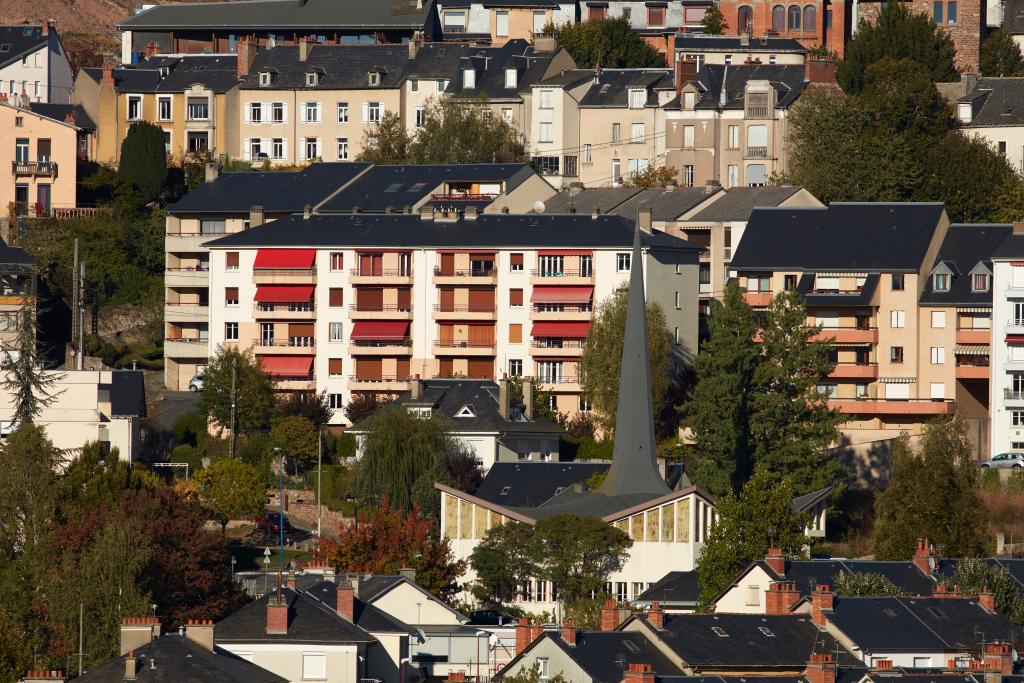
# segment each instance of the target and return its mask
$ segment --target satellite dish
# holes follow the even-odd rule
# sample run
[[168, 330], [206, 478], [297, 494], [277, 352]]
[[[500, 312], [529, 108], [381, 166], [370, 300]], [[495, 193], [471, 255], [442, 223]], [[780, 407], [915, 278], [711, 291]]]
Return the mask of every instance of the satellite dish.
[[546, 207], [543, 201], [538, 200], [534, 202], [533, 206], [535, 213], [544, 213]]

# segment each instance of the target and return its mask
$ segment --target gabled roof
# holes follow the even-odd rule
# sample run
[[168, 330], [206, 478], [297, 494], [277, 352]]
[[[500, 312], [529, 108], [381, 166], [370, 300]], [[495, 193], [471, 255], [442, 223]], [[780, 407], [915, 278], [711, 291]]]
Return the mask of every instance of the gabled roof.
[[646, 107], [659, 107], [658, 96], [656, 90], [673, 88], [672, 70], [660, 69], [601, 69], [599, 73], [589, 69], [592, 78], [596, 77], [596, 81], [588, 89], [580, 101], [580, 107], [598, 107], [627, 108], [629, 103], [629, 90], [643, 87], [647, 92]]
[[657, 677], [666, 676], [681, 676], [685, 673], [674, 664], [643, 633], [626, 631], [581, 631], [576, 634], [576, 645], [569, 645], [557, 633], [547, 632], [509, 663], [508, 667], [521, 659], [529, 657], [530, 651], [544, 640], [552, 642], [591, 677], [594, 683], [621, 683], [624, 671], [631, 664], [649, 664]]
[[[366, 603], [372, 604], [396, 588], [404, 584], [409, 586], [430, 600], [446, 609], [462, 623], [468, 621], [467, 617], [444, 601], [432, 594], [415, 581], [400, 575], [363, 575], [358, 577], [357, 596]], [[345, 576], [339, 576], [337, 580], [343, 580]]]
[[713, 222], [748, 221], [755, 207], [777, 207], [803, 188], [793, 186], [765, 187], [736, 187], [726, 190], [713, 201], [694, 215], [685, 220], [692, 222], [708, 221]]
[[572, 485], [586, 481], [590, 476], [608, 469], [610, 462], [499, 462], [492, 465], [475, 493], [477, 497], [503, 506], [518, 507], [535, 507], [546, 503], [554, 496]]
[[794, 498], [791, 504], [791, 509], [795, 512], [801, 512], [809, 509], [818, 503], [828, 498], [831, 494], [834, 487], [830, 485], [821, 489]]
[[48, 44], [48, 36], [43, 34], [41, 25], [21, 24], [0, 26], [0, 68], [4, 68], [23, 58], [26, 54], [34, 53]]
[[588, 214], [595, 210], [621, 216], [635, 221], [641, 208], [651, 208], [653, 221], [672, 222], [711, 196], [705, 187], [694, 188], [585, 188], [572, 194], [568, 191], [563, 191], [545, 201], [545, 213], [549, 214], [574, 212]]
[[782, 109], [790, 107], [799, 97], [806, 85], [804, 67], [800, 65], [727, 65], [705, 64], [697, 74], [697, 84], [702, 94], [695, 106], [698, 109], [722, 109], [721, 94], [724, 85], [726, 96], [724, 109], [744, 109], [744, 89], [749, 81], [767, 81], [776, 92], [775, 108]]
[[788, 53], [807, 54], [808, 50], [797, 39], [765, 36], [757, 37], [750, 37], [747, 44], [743, 45], [741, 36], [705, 35], [697, 33], [678, 33], [675, 38], [675, 47], [677, 52], [722, 52], [735, 53], [756, 52]]
[[215, 625], [215, 643], [240, 643], [351, 644], [375, 642], [375, 638], [366, 631], [343, 618], [333, 609], [307, 594], [285, 587], [281, 590], [288, 603], [288, 632], [284, 634], [267, 634], [267, 601], [277, 593], [272, 591], [238, 610]]
[[[434, 43], [425, 45], [420, 48], [410, 72], [427, 77], [449, 80], [445, 93], [463, 99], [473, 99], [484, 97], [491, 101], [521, 101], [520, 93], [529, 92], [532, 85], [540, 80], [549, 66], [552, 58], [559, 52], [539, 52], [525, 40], [513, 39], [499, 47], [447, 43], [441, 44]], [[462, 71], [471, 67], [474, 71], [474, 88], [463, 88]], [[516, 70], [515, 84], [506, 88], [506, 70]]]
[[633, 600], [633, 604], [648, 604], [658, 601], [662, 607], [683, 606], [693, 606], [699, 603], [700, 586], [698, 572], [694, 571], [674, 571], [670, 572], [656, 582]]
[[10, 246], [0, 237], [0, 271], [6, 265], [30, 266], [33, 267], [36, 265], [36, 259], [28, 254], [25, 250], [19, 247]]
[[[129, 67], [113, 69], [112, 73], [116, 91], [120, 93], [181, 93], [195, 85], [201, 85], [217, 93], [225, 93], [238, 85], [237, 68], [237, 56], [228, 54], [210, 55], [156, 55]], [[98, 83], [102, 79], [103, 68], [83, 68], [79, 71]], [[167, 74], [162, 76], [161, 68]]]
[[[973, 113], [971, 123], [959, 123], [964, 128], [1010, 126], [1019, 126], [1024, 124], [1024, 77], [999, 77], [995, 78], [979, 78], [973, 91], [958, 99], [958, 102], [973, 102]], [[1007, 11], [1011, 10], [1007, 5]]]
[[[280, 46], [260, 50], [256, 55], [246, 77], [242, 81], [242, 90], [330, 90], [334, 89], [383, 90], [401, 88], [408, 64], [408, 48], [400, 44], [374, 45], [324, 45], [314, 44], [309, 46], [307, 61], [299, 61], [299, 45]], [[271, 70], [274, 74], [270, 86], [260, 86], [259, 73]], [[317, 85], [309, 87], [306, 82], [306, 74], [314, 71], [320, 74]], [[369, 72], [380, 73], [380, 83], [376, 86], [369, 86]]]
[[73, 121], [73, 125], [85, 130], [95, 130], [95, 124], [89, 116], [81, 106], [76, 104], [63, 104], [34, 102], [29, 104], [29, 108], [32, 112], [51, 119], [64, 122], [68, 114], [71, 114]]
[[[415, 628], [406, 624], [360, 598], [356, 597], [353, 602], [354, 614], [354, 622], [359, 628], [372, 633], [397, 633], [406, 634], [415, 633]], [[322, 603], [330, 609], [337, 604], [337, 586], [335, 582], [322, 579], [305, 589], [306, 593]]]
[[[183, 636], [173, 633], [169, 633], [135, 649], [137, 676], [136, 680], [142, 683], [222, 682], [227, 683], [283, 683], [287, 680], [261, 667], [223, 651], [212, 652]], [[125, 657], [121, 656], [74, 679], [83, 683], [122, 683], [125, 679]]]
[[997, 248], [1013, 231], [1013, 226], [1008, 224], [983, 224], [977, 225], [955, 224], [950, 226], [937, 255], [937, 263], [943, 263], [953, 275], [950, 279], [950, 290], [941, 292], [935, 291], [933, 278], [927, 278], [920, 300], [921, 305], [935, 304], [939, 305], [986, 306], [992, 304], [991, 277], [988, 291], [976, 292], [972, 290], [972, 273], [978, 264], [982, 264], [991, 272], [991, 257]]
[[730, 267], [735, 270], [878, 271], [914, 271], [921, 267], [935, 231], [944, 213], [944, 204], [934, 202], [910, 202], [894, 203], [878, 202], [874, 203], [833, 203], [826, 207], [790, 208], [757, 208], [752, 212], [741, 242], [734, 254]]

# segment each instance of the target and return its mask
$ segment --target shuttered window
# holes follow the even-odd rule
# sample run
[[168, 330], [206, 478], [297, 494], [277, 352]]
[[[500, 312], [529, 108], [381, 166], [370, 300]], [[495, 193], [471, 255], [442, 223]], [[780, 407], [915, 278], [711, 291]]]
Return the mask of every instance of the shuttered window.
[[341, 358], [330, 358], [329, 361], [329, 375], [334, 376], [338, 376], [342, 375], [342, 370], [343, 366]]
[[522, 324], [509, 324], [509, 343], [522, 343]]
[[226, 252], [226, 270], [238, 270], [239, 264], [239, 252]]
[[510, 289], [509, 305], [512, 307], [519, 307], [523, 306], [523, 289]]
[[334, 307], [340, 307], [344, 306], [343, 297], [344, 290], [341, 288], [330, 288], [329, 293], [329, 306]]

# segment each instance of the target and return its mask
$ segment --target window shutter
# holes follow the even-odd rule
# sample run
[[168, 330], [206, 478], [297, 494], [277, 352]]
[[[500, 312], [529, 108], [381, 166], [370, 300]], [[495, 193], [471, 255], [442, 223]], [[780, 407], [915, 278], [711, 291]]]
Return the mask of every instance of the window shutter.
[[523, 289], [510, 289], [510, 306], [523, 306]]
[[272, 150], [271, 148], [272, 142], [272, 138], [261, 138], [261, 152], [267, 155], [268, 159], [271, 155]]
[[369, 123], [369, 105], [366, 101], [362, 105], [362, 123]]
[[342, 358], [330, 358], [329, 361], [329, 375], [342, 375]]
[[243, 108], [244, 112], [244, 121], [247, 123], [251, 122], [251, 114], [250, 105], [246, 104]]
[[509, 343], [522, 343], [522, 324], [509, 324]]
[[226, 252], [226, 266], [229, 268], [237, 268], [239, 265], [239, 252]]
[[288, 146], [288, 142], [287, 138], [282, 138], [282, 156], [285, 160], [289, 159]]
[[272, 119], [272, 105], [269, 103], [261, 103], [260, 107], [261, 111], [261, 121], [265, 123], [270, 123]]
[[510, 262], [512, 266], [516, 266], [521, 267], [524, 265], [524, 253], [512, 253], [510, 256]]
[[322, 139], [318, 137], [316, 140], [316, 147], [315, 154], [314, 158], [318, 158], [323, 156], [322, 151]]
[[306, 121], [306, 107], [304, 103], [298, 105], [299, 115], [299, 121], [305, 123]]
[[282, 109], [283, 123], [287, 123], [288, 119], [288, 104], [283, 102]]
[[225, 301], [238, 301], [238, 293], [239, 291], [237, 287], [230, 287], [225, 289]]
[[251, 139], [249, 138], [245, 138], [243, 146], [243, 160], [250, 160], [251, 156], [251, 147], [250, 149]]
[[344, 305], [343, 300], [343, 294], [344, 290], [341, 288], [330, 288], [329, 293], [329, 307], [341, 307]]

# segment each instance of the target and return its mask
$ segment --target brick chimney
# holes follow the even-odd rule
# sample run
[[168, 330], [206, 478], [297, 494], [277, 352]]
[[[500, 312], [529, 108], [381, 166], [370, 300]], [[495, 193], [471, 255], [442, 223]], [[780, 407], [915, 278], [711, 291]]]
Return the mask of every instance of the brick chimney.
[[65, 683], [68, 679], [64, 672], [59, 670], [31, 670], [26, 673], [25, 677], [21, 678], [19, 683], [40, 682], [45, 681], [51, 683]]
[[298, 39], [298, 60], [301, 62], [306, 62], [309, 55], [309, 41], [307, 37], [303, 36]]
[[889, 671], [893, 669], [893, 664], [892, 660], [888, 659], [878, 659], [873, 661], [872, 669], [876, 671]]
[[836, 663], [832, 661], [832, 653], [812, 653], [804, 673], [809, 683], [835, 683], [836, 679]]
[[777, 615], [788, 614], [792, 605], [800, 598], [800, 594], [794, 582], [772, 582], [766, 592], [766, 609], [765, 613], [769, 615]]
[[279, 589], [278, 592], [271, 595], [267, 604], [267, 623], [266, 630], [267, 634], [287, 634], [288, 628], [288, 603]]
[[467, 679], [466, 678], [466, 674], [463, 672], [450, 672], [445, 680], [445, 683], [465, 683]]
[[152, 41], [145, 46], [144, 55], [146, 59], [153, 57], [159, 53], [159, 46], [156, 42]]
[[120, 655], [124, 655], [150, 642], [161, 635], [161, 626], [159, 620], [154, 617], [135, 617], [123, 619], [120, 634]]
[[107, 86], [114, 87], [115, 83], [113, 75], [113, 64], [105, 63], [102, 68], [102, 74], [100, 82], [100, 86]]
[[286, 582], [287, 587], [294, 591], [296, 588], [296, 575], [294, 571], [288, 571], [286, 578]]
[[627, 669], [624, 673], [623, 679], [623, 683], [654, 683], [655, 678], [652, 665], [644, 663], [629, 663]]
[[825, 628], [826, 622], [826, 618], [823, 612], [832, 610], [834, 605], [834, 595], [827, 584], [817, 584], [812, 595], [812, 608], [811, 613], [812, 621], [820, 628]]
[[645, 207], [638, 210], [637, 227], [641, 230], [647, 233], [651, 233], [653, 228], [653, 210], [649, 207]]
[[675, 85], [677, 90], [681, 89], [687, 82], [695, 81], [697, 74], [697, 62], [683, 59], [676, 62], [675, 76], [676, 80]]
[[993, 671], [997, 671], [1004, 674], [1011, 674], [1013, 671], [1013, 665], [1010, 645], [1006, 643], [996, 642], [994, 643], [986, 643], [984, 647], [984, 661], [986, 669]]
[[619, 612], [615, 600], [609, 598], [605, 603], [601, 611], [601, 631], [613, 631], [619, 624]]
[[995, 595], [988, 589], [987, 585], [978, 596], [978, 603], [980, 607], [990, 613], [995, 613]]
[[953, 586], [952, 588], [947, 588], [945, 584], [940, 583], [936, 586], [932, 596], [934, 598], [958, 598], [962, 597], [960, 592], [957, 586]]
[[205, 164], [204, 175], [204, 182], [214, 182], [219, 176], [220, 168], [218, 162], [208, 162]]
[[781, 577], [785, 577], [786, 565], [786, 560], [781, 548], [770, 548], [765, 555], [764, 561], [774, 573]]
[[560, 631], [560, 636], [563, 641], [568, 644], [574, 646], [576, 645], [576, 640], [577, 632], [572, 619], [566, 619], [562, 625]]
[[346, 579], [338, 584], [336, 592], [336, 607], [338, 614], [350, 622], [354, 622], [354, 604], [355, 592], [351, 581]]
[[189, 620], [186, 625], [185, 630], [185, 637], [191, 641], [203, 647], [212, 653], [214, 649], [214, 622], [211, 620]]
[[515, 648], [515, 655], [517, 656], [523, 652], [530, 644], [530, 628], [525, 617], [520, 617], [515, 626], [515, 637], [516, 641]]
[[926, 539], [918, 539], [917, 546], [912, 561], [919, 571], [926, 575], [930, 575], [934, 569], [935, 565], [935, 555], [933, 546]]
[[655, 629], [662, 630], [664, 627], [664, 618], [665, 614], [658, 601], [653, 601], [651, 606], [646, 615], [647, 620]]
[[241, 79], [248, 75], [256, 54], [256, 46], [253, 40], [248, 37], [240, 38], [236, 43], [236, 60], [237, 76]]
[[836, 84], [836, 62], [827, 60], [816, 60], [808, 58], [805, 61], [805, 81], [818, 84]]

